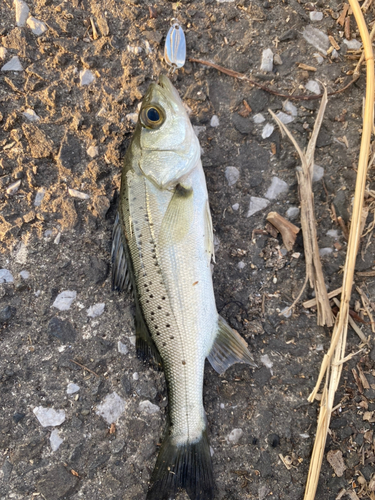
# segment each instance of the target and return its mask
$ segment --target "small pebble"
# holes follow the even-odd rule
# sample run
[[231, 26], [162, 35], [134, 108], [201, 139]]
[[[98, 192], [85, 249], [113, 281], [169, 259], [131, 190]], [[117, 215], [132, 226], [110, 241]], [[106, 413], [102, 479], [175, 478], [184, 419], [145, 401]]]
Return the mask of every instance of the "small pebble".
[[299, 213], [300, 211], [298, 207], [290, 206], [292, 207], [289, 207], [286, 213], [287, 218], [291, 220], [294, 220], [298, 218], [299, 217]]
[[58, 426], [62, 424], [65, 420], [65, 410], [55, 410], [52, 408], [45, 408], [40, 406], [33, 409], [33, 413], [37, 418], [39, 422], [43, 427], [54, 426]]
[[322, 54], [317, 53], [313, 53], [315, 54], [313, 55], [319, 65], [323, 63], [324, 59], [321, 55]]
[[118, 352], [125, 355], [129, 352], [128, 348], [125, 344], [120, 341], [119, 340], [117, 345], [118, 349]]
[[249, 217], [262, 210], [268, 206], [270, 202], [267, 199], [256, 197], [251, 196], [250, 198], [249, 209], [247, 213], [247, 217]]
[[80, 387], [77, 385], [73, 383], [69, 383], [67, 386], [67, 391], [66, 391], [68, 395], [74, 394], [80, 390]]
[[22, 114], [28, 121], [33, 122], [40, 121], [40, 117], [36, 114], [34, 110], [30, 109], [26, 109]]
[[265, 139], [271, 136], [274, 130], [274, 126], [272, 124], [268, 123], [264, 126], [262, 133], [262, 138]]
[[235, 211], [237, 211], [239, 208], [239, 203], [236, 203], [232, 205], [232, 209]]
[[272, 371], [273, 363], [270, 359], [268, 355], [269, 354], [265, 354], [265, 355], [260, 356], [260, 360], [264, 366], [266, 366], [269, 370], [270, 368], [271, 374], [273, 374]]
[[344, 43], [347, 45], [348, 49], [353, 50], [358, 50], [362, 47], [362, 43], [359, 41], [355, 39], [350, 40], [344, 39]]
[[7, 187], [6, 192], [7, 194], [11, 196], [15, 194], [18, 190], [21, 184], [21, 180], [18, 180]]
[[334, 229], [330, 229], [332, 230], [328, 230], [326, 234], [327, 234], [327, 236], [337, 239], [339, 237], [338, 230]]
[[273, 63], [278, 66], [283, 64], [283, 62], [281, 56], [279, 54], [275, 54], [273, 58]]
[[24, 270], [22, 270], [19, 274], [22, 279], [26, 280], [30, 278], [30, 273], [28, 271]]
[[125, 400], [119, 396], [115, 391], [105, 397], [102, 404], [98, 405], [96, 410], [96, 414], [99, 415], [106, 420], [108, 424], [114, 423], [123, 413], [125, 409], [126, 405]]
[[160, 412], [160, 407], [152, 403], [148, 400], [146, 400], [141, 402], [140, 402], [138, 407], [141, 412], [150, 415], [155, 414]]
[[15, 261], [19, 264], [26, 264], [28, 252], [27, 246], [22, 242], [20, 242], [19, 246], [18, 244], [14, 253], [14, 255]]
[[260, 66], [261, 71], [270, 72], [272, 72], [273, 68], [273, 54], [272, 50], [268, 48], [268, 49], [263, 50], [262, 55], [261, 64], [261, 68]]
[[314, 164], [313, 169], [312, 183], [313, 182], [317, 182], [323, 178], [324, 174], [324, 168], [318, 165]]
[[319, 249], [319, 253], [320, 257], [322, 257], [330, 255], [332, 252], [333, 254], [333, 249], [329, 247], [327, 247]]
[[80, 85], [83, 86], [91, 84], [95, 79], [95, 77], [93, 73], [89, 70], [87, 69], [85, 69], [79, 72], [81, 73], [79, 74], [80, 78]]
[[312, 45], [318, 50], [323, 53], [326, 53], [330, 46], [330, 42], [328, 36], [324, 33], [316, 28], [309, 25], [305, 27], [305, 28], [302, 34], [306, 41]]
[[105, 307], [105, 303], [97, 303], [87, 309], [87, 316], [94, 318], [99, 316], [103, 314]]
[[293, 103], [288, 100], [283, 102], [283, 107], [286, 112], [292, 116], [295, 117], [298, 115], [298, 111], [296, 107]]
[[1, 69], [1, 71], [23, 71], [23, 68], [19, 59], [17, 56], [13, 56]]
[[254, 114], [253, 119], [254, 123], [257, 124], [263, 123], [265, 121], [265, 117], [260, 113], [259, 113], [255, 115]]
[[98, 147], [96, 146], [90, 146], [87, 150], [87, 154], [92, 158], [94, 158], [98, 156], [99, 152]]
[[210, 121], [210, 126], [213, 127], [218, 127], [220, 123], [219, 124], [219, 119], [217, 115], [213, 115]]
[[6, 48], [4, 47], [0, 47], [0, 59], [5, 59], [7, 52]]
[[50, 438], [50, 442], [51, 448], [53, 452], [57, 451], [60, 446], [63, 442], [63, 440], [64, 439], [60, 438], [59, 433], [57, 429], [54, 429], [51, 433]]
[[225, 176], [229, 186], [231, 186], [235, 185], [239, 178], [240, 174], [239, 170], [236, 167], [232, 166], [228, 166], [225, 170]]
[[69, 310], [77, 295], [77, 291], [62, 291], [56, 298], [53, 304], [53, 308], [54, 307], [60, 310], [60, 311]]
[[38, 207], [40, 206], [43, 199], [46, 191], [45, 188], [40, 188], [37, 192], [34, 202], [34, 206]]
[[305, 86], [306, 89], [317, 95], [321, 94], [320, 93], [320, 87], [318, 82], [314, 80], [309, 80]]
[[231, 444], [237, 444], [243, 434], [243, 430], [239, 428], [235, 429], [234, 428], [226, 438], [228, 443]]
[[69, 188], [68, 191], [68, 192], [71, 197], [83, 200], [87, 200], [90, 199], [90, 195], [87, 194], [74, 189]]
[[286, 307], [280, 311], [280, 315], [281, 313], [284, 317], [288, 318], [290, 317], [292, 313], [292, 309], [288, 308], [290, 307]]
[[139, 380], [139, 376], [138, 372], [134, 372], [132, 376], [134, 381], [135, 379], [136, 381]]
[[0, 269], [0, 283], [13, 283], [14, 281], [13, 275], [12, 274], [9, 270], [5, 269]]
[[265, 198], [270, 199], [275, 199], [280, 195], [288, 191], [289, 187], [287, 183], [281, 179], [273, 176], [271, 184], [265, 194]]
[[339, 55], [336, 49], [332, 49], [334, 50], [331, 53], [331, 59], [334, 60], [339, 58]]
[[127, 45], [127, 51], [130, 53], [136, 54], [137, 55], [141, 53], [142, 51], [142, 47], [136, 46]]
[[323, 18], [323, 13], [318, 11], [311, 11], [309, 14], [310, 20], [314, 22], [317, 22], [322, 20]]
[[46, 31], [47, 31], [47, 27], [45, 23], [35, 18], [30, 16], [27, 20], [27, 24], [31, 30], [36, 36], [40, 36], [41, 35]]
[[246, 263], [242, 261], [240, 261], [237, 265], [238, 269], [242, 270], [246, 265]]
[[294, 121], [294, 117], [281, 111], [279, 111], [276, 115], [283, 124], [288, 124]]
[[22, 27], [25, 25], [29, 12], [29, 8], [26, 3], [22, 0], [14, 0], [15, 9], [16, 11], [15, 15], [16, 19], [16, 23], [18, 27]]

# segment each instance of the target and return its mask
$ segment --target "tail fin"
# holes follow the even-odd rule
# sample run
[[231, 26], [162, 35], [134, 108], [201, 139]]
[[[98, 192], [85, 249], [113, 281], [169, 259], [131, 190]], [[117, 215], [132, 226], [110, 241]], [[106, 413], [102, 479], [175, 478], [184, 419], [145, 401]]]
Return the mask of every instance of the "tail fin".
[[173, 444], [170, 436], [167, 436], [162, 444], [151, 479], [151, 485], [146, 500], [173, 500], [180, 489], [185, 489], [191, 500], [213, 500], [214, 496], [214, 484], [210, 449], [206, 431], [204, 431], [200, 440], [193, 443], [188, 443], [177, 446]]

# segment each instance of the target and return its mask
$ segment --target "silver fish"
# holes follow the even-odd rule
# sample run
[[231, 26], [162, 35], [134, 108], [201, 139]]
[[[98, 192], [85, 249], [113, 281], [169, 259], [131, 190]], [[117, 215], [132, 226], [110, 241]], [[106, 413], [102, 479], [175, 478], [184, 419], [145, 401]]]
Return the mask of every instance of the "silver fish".
[[245, 341], [218, 315], [215, 303], [210, 264], [214, 254], [212, 224], [205, 178], [200, 158], [200, 145], [178, 93], [166, 76], [160, 75], [158, 83], [151, 84], [142, 102], [138, 123], [126, 155], [122, 174], [119, 210], [114, 229], [112, 253], [114, 289], [133, 288], [135, 307], [136, 344], [138, 355], [144, 358], [152, 357], [163, 366], [168, 385], [169, 407], [168, 429], [159, 453], [146, 500], [167, 500], [173, 497], [180, 488], [185, 489], [192, 500], [211, 500], [214, 496], [214, 484], [205, 413], [202, 394], [205, 357], [220, 374], [236, 361], [255, 366]]

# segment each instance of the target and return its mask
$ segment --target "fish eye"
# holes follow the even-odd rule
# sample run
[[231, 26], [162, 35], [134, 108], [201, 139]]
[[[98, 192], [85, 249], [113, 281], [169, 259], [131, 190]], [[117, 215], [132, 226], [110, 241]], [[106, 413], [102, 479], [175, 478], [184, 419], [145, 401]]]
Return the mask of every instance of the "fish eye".
[[140, 120], [143, 127], [151, 129], [156, 129], [160, 127], [164, 123], [165, 119], [164, 113], [163, 113], [162, 109], [154, 105], [150, 105], [145, 107], [141, 110], [140, 116]]

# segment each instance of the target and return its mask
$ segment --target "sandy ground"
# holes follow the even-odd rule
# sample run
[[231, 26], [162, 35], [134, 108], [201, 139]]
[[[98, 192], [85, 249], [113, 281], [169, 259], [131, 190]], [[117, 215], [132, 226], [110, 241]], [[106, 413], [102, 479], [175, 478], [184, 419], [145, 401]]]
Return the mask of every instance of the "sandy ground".
[[[0, 450], [0, 499], [144, 500], [166, 420], [167, 398], [164, 376], [137, 360], [134, 344], [133, 305], [131, 297], [111, 292], [110, 267], [111, 233], [117, 206], [122, 157], [132, 133], [138, 105], [150, 82], [165, 68], [162, 58], [164, 39], [172, 17], [177, 18], [186, 32], [188, 56], [208, 60], [254, 77], [257, 82], [285, 94], [315, 95], [304, 86], [338, 90], [348, 82], [357, 60], [359, 36], [353, 19], [349, 17], [350, 35], [337, 21], [342, 11], [341, 2], [254, 1], [218, 2], [211, 0], [188, 2], [103, 0], [26, 0], [30, 15], [45, 24], [41, 28], [34, 20], [18, 28], [12, 1], [0, 3], [0, 184], [0, 269], [0, 305]], [[318, 403], [307, 403], [330, 339], [329, 329], [316, 326], [316, 312], [298, 304], [289, 317], [279, 315], [297, 296], [305, 278], [303, 241], [299, 234], [293, 251], [287, 253], [280, 236], [264, 232], [268, 212], [276, 211], [300, 227], [296, 175], [299, 160], [289, 142], [281, 137], [267, 110], [286, 113], [290, 128], [301, 147], [306, 146], [320, 101], [292, 101], [276, 96], [204, 66], [189, 62], [174, 77], [174, 84], [188, 106], [201, 143], [215, 234], [216, 256], [214, 283], [218, 310], [247, 341], [259, 367], [234, 366], [220, 377], [207, 364], [204, 390], [218, 500], [302, 499], [316, 427]], [[340, 287], [347, 243], [332, 211], [349, 223], [359, 147], [364, 77], [346, 91], [330, 98], [316, 150], [317, 178], [313, 185], [325, 281], [329, 291]], [[373, 498], [375, 387], [375, 351], [372, 340], [345, 366], [337, 396], [316, 500]], [[374, 271], [375, 240], [367, 235], [362, 242], [356, 272]], [[351, 306], [366, 337], [371, 336], [371, 327], [355, 292]], [[374, 304], [375, 277], [356, 274], [356, 282]], [[303, 35], [310, 25], [325, 35], [319, 48], [308, 42]], [[262, 51], [271, 48], [275, 60], [271, 71], [261, 71]], [[116, 402], [121, 416], [103, 418], [102, 404]], [[55, 409], [54, 419], [44, 427], [36, 416], [44, 409]], [[360, 342], [353, 330], [348, 331], [348, 352], [355, 352]], [[341, 472], [325, 459], [331, 450], [344, 462]], [[269, 191], [274, 177], [282, 181], [277, 195]], [[263, 209], [249, 215], [257, 197], [263, 200]], [[54, 300], [66, 291], [65, 310]], [[375, 189], [374, 169], [369, 170], [369, 189]], [[68, 383], [80, 386], [78, 391], [67, 395]], [[327, 36], [332, 36], [340, 49], [334, 52]], [[3, 67], [10, 62], [19, 66], [16, 72]], [[312, 290], [307, 288], [302, 299], [312, 298]], [[375, 13], [370, 9], [366, 18], [372, 22]], [[375, 219], [371, 208], [366, 225]], [[36, 24], [44, 33], [35, 35]]]

